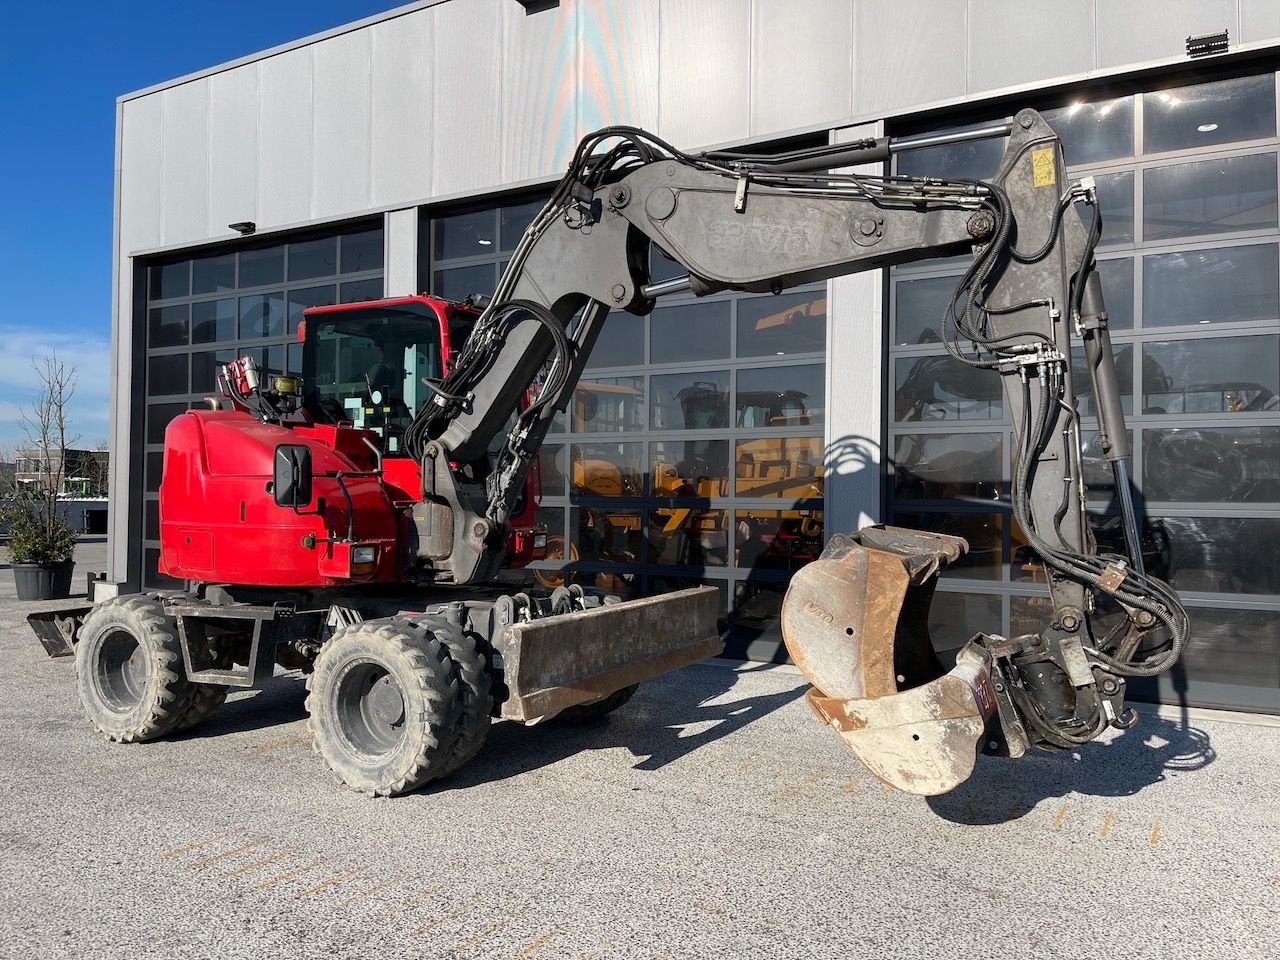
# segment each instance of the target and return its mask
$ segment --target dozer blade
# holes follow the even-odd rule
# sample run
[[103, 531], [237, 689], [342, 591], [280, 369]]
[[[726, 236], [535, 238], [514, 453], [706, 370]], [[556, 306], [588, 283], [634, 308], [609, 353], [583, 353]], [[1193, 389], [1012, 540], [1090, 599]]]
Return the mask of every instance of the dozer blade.
[[960, 652], [955, 669], [945, 674], [934, 652], [926, 621], [938, 571], [967, 551], [967, 542], [957, 537], [879, 526], [865, 528], [854, 536], [834, 535], [820, 558], [794, 574], [783, 604], [781, 625], [788, 652], [813, 686], [806, 698], [820, 719], [834, 727], [857, 757], [883, 782], [911, 794], [934, 795], [953, 789], [971, 774], [989, 719], [995, 711], [989, 655], [973, 643]]
[[27, 620], [47, 653], [52, 658], [71, 656], [74, 651], [73, 646], [76, 636], [85, 616], [92, 610], [91, 606], [33, 613], [28, 615]]

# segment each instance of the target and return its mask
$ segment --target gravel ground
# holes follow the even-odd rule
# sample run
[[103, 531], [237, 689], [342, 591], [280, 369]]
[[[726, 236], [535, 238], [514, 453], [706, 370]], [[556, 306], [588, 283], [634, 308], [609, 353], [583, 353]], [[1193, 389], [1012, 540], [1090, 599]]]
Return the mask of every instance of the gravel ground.
[[[6, 694], [0, 701], [0, 957], [395, 957], [524, 958], [1097, 957], [1273, 957], [1280, 920], [1280, 841], [1273, 804], [1280, 784], [1280, 727], [1201, 712], [1146, 714], [1138, 727], [1072, 754], [1040, 754], [1017, 761], [981, 758], [974, 778], [951, 794], [926, 801], [882, 789], [808, 713], [800, 676], [791, 668], [709, 662], [656, 681], [605, 723], [581, 730], [496, 724], [480, 757], [447, 784], [397, 800], [371, 800], [338, 787], [309, 747], [299, 674], [281, 673], [263, 690], [239, 692], [206, 726], [184, 738], [133, 746], [106, 743], [81, 719], [70, 661], [46, 659], [22, 618], [38, 605], [18, 603], [0, 553], [0, 662]], [[105, 544], [84, 544], [79, 555], [83, 568], [105, 567]]]

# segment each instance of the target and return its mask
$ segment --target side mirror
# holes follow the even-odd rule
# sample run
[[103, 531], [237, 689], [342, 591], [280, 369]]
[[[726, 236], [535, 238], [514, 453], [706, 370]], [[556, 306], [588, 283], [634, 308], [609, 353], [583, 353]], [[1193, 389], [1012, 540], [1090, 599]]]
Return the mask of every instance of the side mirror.
[[283, 444], [275, 447], [272, 491], [275, 503], [282, 507], [300, 508], [308, 505], [312, 498], [312, 470], [311, 451], [308, 446], [295, 444]]

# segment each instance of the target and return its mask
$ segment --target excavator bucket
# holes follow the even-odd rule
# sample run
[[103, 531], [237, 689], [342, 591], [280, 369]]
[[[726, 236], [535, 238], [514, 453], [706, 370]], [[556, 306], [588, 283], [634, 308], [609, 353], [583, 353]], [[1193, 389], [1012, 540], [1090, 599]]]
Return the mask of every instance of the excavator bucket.
[[884, 783], [911, 794], [934, 795], [949, 791], [969, 777], [996, 708], [989, 655], [977, 644], [967, 644], [949, 673], [938, 662], [928, 631], [928, 611], [939, 571], [968, 550], [962, 538], [875, 525], [852, 535], [834, 535], [819, 559], [803, 567], [793, 577], [782, 607], [781, 625], [788, 652], [813, 686], [805, 697], [821, 721], [834, 727], [863, 764]]

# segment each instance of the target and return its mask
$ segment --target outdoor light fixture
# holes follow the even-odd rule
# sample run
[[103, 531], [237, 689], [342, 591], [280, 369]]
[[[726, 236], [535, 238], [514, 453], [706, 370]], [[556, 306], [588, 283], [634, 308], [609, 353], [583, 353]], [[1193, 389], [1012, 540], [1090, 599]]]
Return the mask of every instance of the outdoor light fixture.
[[1187, 55], [1192, 58], [1208, 56], [1228, 52], [1228, 31], [1225, 29], [1220, 32], [1186, 38], [1186, 45]]
[[256, 230], [256, 223], [253, 221], [241, 221], [228, 224], [228, 227], [244, 236], [248, 236], [254, 234]]
[[531, 14], [554, 8], [559, 6], [559, 0], [516, 0], [517, 3], [525, 9], [526, 14]]

